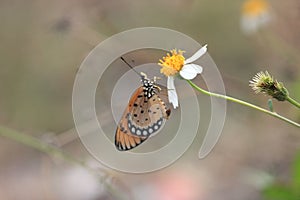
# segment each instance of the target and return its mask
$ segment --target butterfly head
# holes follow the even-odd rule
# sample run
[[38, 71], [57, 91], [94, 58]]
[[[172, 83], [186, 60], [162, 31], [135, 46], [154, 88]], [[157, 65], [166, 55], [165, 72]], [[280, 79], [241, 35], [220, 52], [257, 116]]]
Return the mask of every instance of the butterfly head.
[[151, 98], [154, 94], [158, 94], [156, 93], [161, 90], [160, 87], [159, 87], [155, 84], [156, 78], [155, 76], [154, 80], [150, 80], [145, 73], [141, 72], [141, 81], [143, 85], [144, 96], [148, 98]]

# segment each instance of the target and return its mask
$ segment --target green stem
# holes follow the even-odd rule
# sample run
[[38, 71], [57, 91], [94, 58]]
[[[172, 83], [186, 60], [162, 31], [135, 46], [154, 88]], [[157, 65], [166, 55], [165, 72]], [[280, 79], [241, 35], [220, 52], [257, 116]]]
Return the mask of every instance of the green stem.
[[257, 110], [270, 115], [277, 118], [289, 123], [295, 126], [300, 128], [300, 124], [297, 123], [280, 115], [275, 112], [272, 112], [268, 110], [262, 108], [247, 102], [231, 97], [224, 95], [219, 94], [210, 92], [203, 89], [194, 84], [191, 80], [187, 80], [188, 83], [195, 89], [207, 95], [212, 96], [219, 98], [222, 98], [233, 102], [238, 103], [242, 105], [247, 106], [249, 107]]
[[100, 177], [100, 182], [104, 185], [108, 192], [112, 195], [117, 199], [125, 199], [120, 197], [120, 195], [113, 186], [108, 183], [106, 179], [109, 176], [103, 170], [101, 173], [97, 170], [90, 167], [83, 162], [76, 159], [72, 156], [49, 144], [43, 142], [33, 137], [26, 134], [21, 133], [12, 129], [7, 128], [2, 126], [0, 126], [0, 135], [4, 137], [8, 138], [14, 141], [25, 145], [45, 153], [51, 156], [55, 157], [60, 158], [71, 163], [82, 167], [92, 174], [97, 176]]
[[295, 106], [299, 108], [300, 108], [300, 103], [288, 96], [287, 99], [287, 101], [294, 105]]

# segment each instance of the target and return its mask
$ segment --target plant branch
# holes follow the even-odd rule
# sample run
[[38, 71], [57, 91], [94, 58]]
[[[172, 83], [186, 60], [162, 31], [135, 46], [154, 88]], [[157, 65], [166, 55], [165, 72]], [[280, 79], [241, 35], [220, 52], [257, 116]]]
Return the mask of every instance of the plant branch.
[[114, 186], [109, 183], [107, 179], [108, 175], [106, 172], [97, 170], [90, 167], [82, 161], [76, 159], [72, 156], [52, 145], [46, 143], [31, 136], [17, 131], [3, 126], [0, 126], [0, 136], [2, 136], [10, 139], [14, 141], [35, 149], [39, 151], [43, 152], [51, 156], [56, 157], [68, 162], [82, 167], [92, 174], [93, 175], [100, 177], [100, 181], [104, 186], [109, 193], [117, 199], [125, 199], [125, 198], [121, 196]]
[[277, 118], [293, 125], [299, 128], [300, 128], [300, 124], [284, 117], [280, 115], [275, 112], [272, 112], [268, 110], [264, 109], [260, 107], [244, 101], [242, 100], [237, 99], [232, 97], [220, 94], [210, 92], [203, 89], [194, 84], [191, 80], [187, 80], [188, 83], [195, 89], [207, 95], [219, 98], [222, 98], [233, 102], [238, 103], [245, 106], [252, 108], [267, 114]]
[[288, 96], [287, 99], [287, 101], [294, 105], [295, 106], [299, 108], [300, 108], [300, 103]]

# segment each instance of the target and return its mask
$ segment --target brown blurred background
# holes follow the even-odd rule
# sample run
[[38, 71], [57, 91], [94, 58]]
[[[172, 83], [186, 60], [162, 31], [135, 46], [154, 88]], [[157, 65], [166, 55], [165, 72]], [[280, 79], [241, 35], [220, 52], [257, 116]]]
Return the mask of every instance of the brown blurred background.
[[[185, 33], [201, 43], [209, 45], [209, 52], [223, 76], [227, 94], [267, 107], [267, 96], [255, 95], [248, 86], [248, 82], [259, 70], [268, 70], [272, 75], [285, 84], [294, 98], [300, 100], [300, 19], [300, 4], [298, 0], [270, 1], [270, 13], [272, 18], [270, 22], [253, 34], [245, 34], [240, 27], [241, 11], [244, 1], [240, 0], [224, 1], [194, 0], [112, 1], [97, 0], [51, 1], [34, 1], [0, 0], [0, 89], [1, 93], [0, 104], [0, 124], [49, 142], [61, 144], [60, 148], [80, 159], [85, 160], [92, 165], [98, 165], [91, 157], [78, 139], [74, 127], [72, 115], [72, 89], [77, 70], [83, 60], [96, 45], [112, 35], [128, 29], [147, 26], [165, 27]], [[288, 182], [291, 178], [291, 165], [300, 146], [300, 133], [298, 128], [240, 105], [228, 102], [227, 118], [222, 136], [211, 154], [205, 160], [199, 160], [197, 156], [201, 143], [199, 136], [188, 151], [173, 165], [160, 171], [142, 175], [124, 174], [108, 169], [120, 183], [123, 193], [133, 195], [136, 199], [181, 200], [256, 200], [263, 199], [262, 190], [273, 181]], [[5, 138], [1, 136], [0, 145], [0, 199], [113, 199], [103, 188], [96, 178], [81, 169]], [[300, 111], [287, 103], [273, 101], [276, 111], [300, 123]], [[200, 103], [205, 103], [209, 99], [199, 94]]]

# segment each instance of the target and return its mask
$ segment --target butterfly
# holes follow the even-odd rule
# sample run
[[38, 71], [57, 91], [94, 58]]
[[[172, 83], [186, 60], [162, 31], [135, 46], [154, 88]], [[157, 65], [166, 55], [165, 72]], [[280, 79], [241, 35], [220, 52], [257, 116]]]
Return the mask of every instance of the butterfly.
[[150, 137], [158, 133], [165, 123], [165, 121], [169, 118], [171, 111], [165, 104], [163, 100], [162, 101], [158, 94], [162, 89], [156, 85], [156, 77], [153, 81], [147, 78], [147, 76], [145, 73], [141, 73], [141, 78], [142, 86], [136, 89], [136, 90], [131, 97], [128, 104], [118, 125], [115, 135], [115, 145], [117, 149], [121, 151], [125, 151], [130, 150], [136, 147], [142, 143]]

